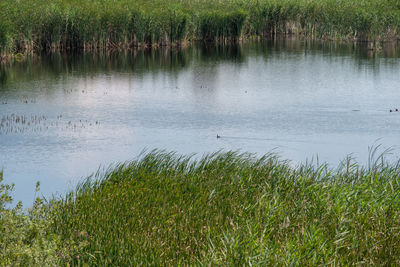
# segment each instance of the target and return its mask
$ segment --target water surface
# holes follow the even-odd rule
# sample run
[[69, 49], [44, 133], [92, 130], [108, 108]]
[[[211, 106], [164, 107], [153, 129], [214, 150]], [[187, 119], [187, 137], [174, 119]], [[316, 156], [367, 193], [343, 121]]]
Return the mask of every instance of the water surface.
[[363, 164], [367, 161], [368, 147], [375, 144], [396, 148], [400, 142], [400, 112], [395, 112], [395, 108], [400, 108], [399, 51], [390, 46], [377, 54], [359, 46], [330, 43], [312, 43], [299, 40], [282, 40], [222, 47], [200, 46], [179, 50], [140, 51], [102, 55], [44, 55], [39, 58], [27, 58], [24, 62], [0, 67], [0, 168], [4, 168], [5, 180], [16, 184], [15, 198], [29, 204], [34, 197], [34, 186], [37, 180], [41, 182], [42, 192], [45, 196], [67, 192], [82, 178], [111, 163], [135, 159], [142, 150], [155, 148], [171, 150], [186, 154], [214, 152], [220, 149], [254, 152], [261, 155], [273, 151], [295, 163], [317, 158], [335, 166], [350, 153]]

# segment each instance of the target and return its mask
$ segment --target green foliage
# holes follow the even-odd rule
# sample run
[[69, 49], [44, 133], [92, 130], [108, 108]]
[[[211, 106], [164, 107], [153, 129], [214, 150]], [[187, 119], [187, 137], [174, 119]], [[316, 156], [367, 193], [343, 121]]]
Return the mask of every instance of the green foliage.
[[147, 1], [117, 0], [113, 1], [97, 0], [90, 1], [76, 0], [55, 0], [50, 2], [43, 0], [3, 0], [0, 4], [0, 48], [14, 51], [60, 49], [106, 49], [158, 44], [167, 45], [187, 40], [220, 40], [224, 39], [235, 40], [240, 37], [281, 33], [288, 34], [292, 33], [321, 38], [377, 40], [391, 40], [398, 37], [400, 14], [399, 2], [394, 0], [247, 0], [157, 0]]
[[241, 31], [245, 20], [248, 15], [244, 12], [239, 10], [228, 13], [221, 13], [217, 11], [211, 11], [200, 14], [199, 23], [199, 36], [204, 40], [213, 40], [217, 39], [231, 38], [235, 39], [240, 37]]
[[[118, 166], [104, 174], [89, 178], [79, 185], [77, 189], [58, 202], [55, 223], [57, 233], [64, 239], [76, 239], [76, 232], [84, 233], [78, 237], [88, 243], [81, 251], [79, 261], [94, 265], [222, 265], [296, 265], [307, 266], [336, 264], [345, 266], [355, 264], [398, 265], [400, 249], [400, 197], [400, 170], [398, 166], [380, 164], [378, 160], [367, 169], [362, 168], [348, 160], [342, 167], [334, 171], [324, 166], [314, 166], [303, 165], [295, 168], [271, 155], [260, 158], [247, 154], [228, 153], [208, 155], [197, 161], [171, 153], [151, 152], [140, 160]], [[72, 264], [78, 264], [77, 259], [73, 258]]]
[[376, 149], [371, 151], [369, 168], [360, 167], [349, 158], [337, 170], [331, 170], [325, 165], [318, 166], [304, 165], [294, 167], [272, 155], [257, 158], [250, 154], [240, 154], [233, 152], [210, 154], [198, 160], [172, 153], [156, 151], [144, 155], [138, 160], [116, 166], [105, 173], [99, 173], [86, 179], [72, 192], [60, 199], [54, 199], [48, 202], [38, 197], [28, 212], [22, 212], [20, 203], [14, 208], [9, 207], [13, 185], [3, 185], [0, 171], [0, 266], [65, 266], [208, 265], [252, 266], [287, 265], [313, 266], [318, 265], [362, 265], [395, 266], [400, 264], [400, 197], [400, 164], [386, 164], [382, 156], [375, 158]]
[[6, 33], [7, 35], [6, 26], [4, 24], [4, 22], [0, 22], [0, 49], [4, 48], [7, 42], [7, 38]]
[[[0, 172], [0, 266], [58, 266], [67, 261], [71, 260], [69, 255], [74, 255], [74, 252], [82, 249], [82, 243], [66, 240], [61, 240], [60, 236], [54, 233], [53, 228], [53, 217], [49, 207], [54, 208], [42, 198], [36, 198], [32, 207], [26, 211], [22, 211], [22, 204], [19, 202], [15, 207], [11, 207], [12, 199], [10, 195], [15, 185], [2, 184], [3, 174], [4, 173]], [[36, 192], [39, 192], [39, 182], [36, 187]]]
[[53, 234], [47, 233], [48, 227], [45, 220], [43, 220], [44, 210], [42, 201], [38, 198], [35, 202], [34, 206], [26, 216], [21, 212], [22, 204], [18, 203], [14, 208], [6, 208], [6, 205], [10, 205], [12, 200], [10, 194], [14, 186], [1, 183], [3, 174], [0, 171], [0, 266], [23, 266], [38, 265], [42, 263], [45, 265], [50, 265], [54, 263], [56, 258], [55, 251], [57, 241]]

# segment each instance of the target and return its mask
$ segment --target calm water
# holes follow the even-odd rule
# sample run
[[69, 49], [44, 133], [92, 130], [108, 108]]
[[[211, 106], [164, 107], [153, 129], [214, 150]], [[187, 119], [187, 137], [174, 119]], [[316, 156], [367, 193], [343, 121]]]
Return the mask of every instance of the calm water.
[[[293, 40], [246, 44], [239, 47], [195, 47], [177, 51], [160, 50], [98, 56], [88, 55], [65, 56], [61, 55], [44, 56], [0, 69], [0, 168], [4, 168], [5, 180], [16, 184], [15, 198], [29, 205], [34, 197], [34, 186], [37, 180], [41, 182], [42, 194], [48, 196], [69, 190], [82, 178], [109, 164], [133, 159], [144, 149], [161, 148], [187, 154], [213, 152], [220, 149], [249, 151], [261, 154], [273, 151], [294, 162], [302, 162], [318, 155], [320, 161], [325, 161], [334, 167], [350, 153], [365, 165], [369, 146], [376, 144], [396, 148], [400, 143], [400, 112], [389, 113], [389, 109], [400, 108], [400, 52], [389, 48], [377, 54], [352, 45], [309, 43]], [[397, 149], [392, 157], [397, 158]]]

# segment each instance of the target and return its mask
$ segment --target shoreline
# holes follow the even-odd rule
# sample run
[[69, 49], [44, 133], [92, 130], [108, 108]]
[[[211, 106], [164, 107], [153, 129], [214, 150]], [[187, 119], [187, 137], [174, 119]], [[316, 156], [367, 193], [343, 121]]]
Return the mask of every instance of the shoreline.
[[0, 64], [5, 65], [14, 62], [23, 62], [26, 56], [39, 56], [42, 54], [55, 54], [59, 53], [68, 55], [79, 54], [108, 54], [132, 52], [167, 50], [175, 50], [186, 49], [198, 45], [211, 46], [230, 46], [243, 45], [247, 43], [257, 42], [262, 43], [272, 41], [280, 41], [284, 40], [293, 41], [298, 40], [312, 43], [329, 44], [352, 45], [362, 47], [372, 53], [375, 53], [383, 51], [389, 46], [398, 46], [400, 43], [400, 39], [393, 40], [371, 41], [351, 39], [314, 38], [302, 35], [286, 34], [277, 34], [279, 35], [265, 37], [261, 36], [242, 37], [235, 41], [229, 40], [220, 40], [212, 42], [202, 41], [204, 40], [184, 41], [177, 43], [161, 44], [157, 43], [151, 44], [144, 44], [140, 43], [133, 46], [128, 46], [124, 44], [120, 44], [112, 46], [104, 46], [86, 45], [80, 48], [66, 49], [53, 47], [51, 50], [37, 51], [33, 49], [28, 49], [24, 52], [19, 52], [15, 53], [9, 52], [0, 52]]
[[185, 46], [198, 41], [221, 43], [239, 42], [246, 39], [257, 38], [265, 39], [292, 35], [302, 38], [309, 38], [313, 40], [331, 40], [353, 42], [369, 42], [371, 50], [379, 50], [382, 42], [398, 42], [400, 38], [400, 5], [390, 0], [357, 1], [321, 0], [286, 0], [282, 1], [266, 0], [230, 0], [226, 1], [208, 0], [155, 0], [149, 1], [139, 0], [134, 2], [127, 0], [85, 2], [81, 0], [66, 1], [56, 0], [49, 6], [45, 0], [25, 0], [21, 2], [5, 0], [0, 6], [0, 51], [7, 56], [0, 57], [5, 61], [9, 54], [80, 50], [83, 51], [133, 49], [139, 47], [176, 47]]
[[[2, 183], [2, 174], [0, 170], [0, 221], [4, 226], [0, 231], [0, 239], [6, 247], [0, 251], [0, 258], [9, 265], [49, 266], [110, 264], [119, 266], [136, 265], [224, 265], [284, 265], [291, 262], [306, 266], [315, 265], [325, 265], [334, 262], [344, 266], [364, 262], [376, 265], [399, 265], [400, 237], [398, 232], [400, 213], [395, 207], [399, 205], [400, 173], [399, 164], [385, 162], [382, 155], [372, 158], [372, 164], [367, 167], [361, 166], [348, 157], [338, 169], [330, 169], [325, 165], [304, 164], [294, 167], [272, 154], [261, 157], [246, 153], [230, 152], [209, 154], [198, 160], [170, 152], [153, 151], [133, 161], [119, 164], [103, 173], [97, 173], [81, 181], [77, 187], [60, 198], [47, 200], [39, 197], [25, 214], [20, 204], [12, 208], [9, 194], [14, 188]], [[371, 250], [371, 243], [380, 245]], [[41, 184], [37, 183], [36, 192]]]

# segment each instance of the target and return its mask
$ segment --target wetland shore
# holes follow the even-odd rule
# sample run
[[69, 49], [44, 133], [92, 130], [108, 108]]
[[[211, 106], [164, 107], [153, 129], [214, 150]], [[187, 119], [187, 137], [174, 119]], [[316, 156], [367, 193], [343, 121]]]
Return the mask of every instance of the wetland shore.
[[19, 53], [36, 53], [42, 51], [87, 51], [128, 49], [138, 47], [180, 46], [189, 44], [194, 41], [215, 42], [231, 42], [251, 38], [267, 38], [278, 35], [289, 35], [302, 36], [312, 39], [340, 40], [369, 42], [372, 49], [379, 49], [382, 41], [399, 41], [400, 6], [396, 1], [386, 0], [362, 1], [327, 1], [301, 1], [287, 0], [283, 1], [267, 0], [256, 1], [232, 0], [227, 1], [211, 0], [198, 1], [194, 0], [174, 1], [158, 0], [150, 1], [130, 1], [126, 0], [110, 1], [83, 1], [79, 0], [69, 1], [60, 0], [54, 1], [50, 5], [45, 0], [31, 0], [17, 1], [5, 0], [0, 3], [0, 59], [5, 62], [11, 55]]
[[250, 265], [345, 265], [356, 264], [399, 265], [400, 242], [399, 227], [400, 218], [399, 205], [400, 175], [399, 164], [390, 164], [385, 162], [383, 155], [371, 160], [368, 167], [361, 167], [349, 157], [336, 169], [329, 169], [327, 165], [303, 164], [295, 167], [271, 154], [259, 157], [250, 154], [231, 152], [209, 154], [195, 161], [189, 157], [161, 151], [154, 151], [143, 155], [137, 160], [117, 165], [105, 172], [98, 172], [80, 183], [73, 191], [58, 199], [38, 198], [28, 212], [22, 212], [20, 204], [13, 208], [9, 205], [12, 186], [1, 184], [0, 221], [4, 227], [0, 228], [0, 264], [5, 265], [66, 265], [70, 266], [95, 265]]

